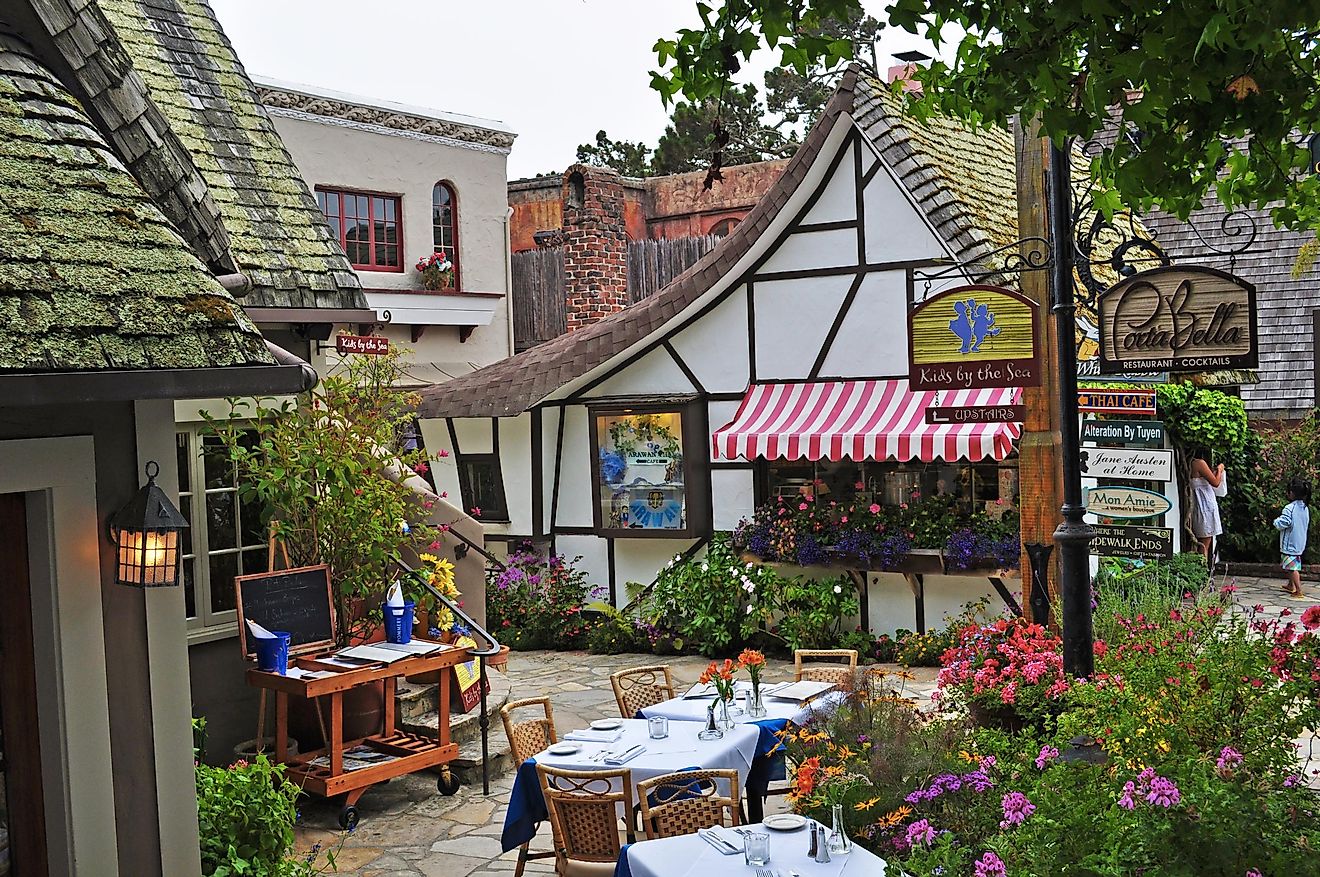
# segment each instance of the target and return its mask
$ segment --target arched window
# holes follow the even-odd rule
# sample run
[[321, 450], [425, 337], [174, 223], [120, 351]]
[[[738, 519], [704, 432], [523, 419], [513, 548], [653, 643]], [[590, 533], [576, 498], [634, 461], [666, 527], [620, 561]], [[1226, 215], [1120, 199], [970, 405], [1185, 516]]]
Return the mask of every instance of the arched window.
[[581, 172], [576, 171], [569, 175], [567, 206], [571, 208], [583, 208], [585, 201], [585, 181]]
[[457, 201], [454, 191], [447, 182], [436, 183], [433, 189], [432, 217], [433, 229], [433, 245], [436, 252], [444, 252], [454, 265], [454, 287], [458, 289], [461, 275], [461, 263], [459, 251]]
[[740, 219], [736, 217], [729, 217], [718, 221], [709, 228], [707, 234], [711, 235], [724, 236], [730, 234], [736, 226], [740, 223]]

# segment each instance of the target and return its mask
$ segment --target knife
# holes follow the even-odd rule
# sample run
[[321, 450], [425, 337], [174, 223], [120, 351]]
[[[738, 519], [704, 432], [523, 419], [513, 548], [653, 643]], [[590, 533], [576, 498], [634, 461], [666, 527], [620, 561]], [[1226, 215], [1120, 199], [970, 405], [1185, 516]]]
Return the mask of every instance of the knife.
[[738, 848], [718, 834], [709, 829], [702, 829], [697, 832], [701, 837], [719, 848], [721, 847], [731, 853], [739, 852]]

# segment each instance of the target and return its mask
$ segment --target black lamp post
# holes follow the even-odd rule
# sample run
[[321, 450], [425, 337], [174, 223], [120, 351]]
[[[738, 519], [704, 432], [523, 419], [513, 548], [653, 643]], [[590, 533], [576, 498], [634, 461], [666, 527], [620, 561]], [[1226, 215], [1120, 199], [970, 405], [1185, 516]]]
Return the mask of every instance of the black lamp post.
[[154, 461], [149, 461], [145, 468], [148, 480], [129, 503], [116, 513], [110, 523], [110, 540], [117, 546], [116, 583], [138, 587], [158, 587], [178, 585], [180, 531], [188, 527], [188, 522], [154, 481], [160, 466]]
[[1094, 668], [1089, 559], [1089, 545], [1095, 530], [1084, 521], [1085, 507], [1082, 500], [1077, 395], [1076, 333], [1073, 264], [1072, 190], [1069, 155], [1066, 148], [1052, 143], [1050, 153], [1048, 209], [1054, 259], [1051, 272], [1052, 310], [1056, 319], [1058, 370], [1058, 383], [1063, 481], [1062, 521], [1053, 535], [1059, 548], [1064, 670], [1073, 676], [1090, 677]]

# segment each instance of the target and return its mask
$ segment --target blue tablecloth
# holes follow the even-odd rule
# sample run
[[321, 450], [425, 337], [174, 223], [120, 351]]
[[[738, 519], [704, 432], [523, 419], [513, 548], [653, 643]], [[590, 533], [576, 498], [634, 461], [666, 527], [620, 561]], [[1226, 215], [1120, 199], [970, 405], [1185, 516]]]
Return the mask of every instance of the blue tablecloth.
[[628, 861], [628, 854], [629, 844], [625, 844], [621, 849], [621, 853], [617, 862], [614, 877], [631, 877], [631, 872]]
[[535, 758], [529, 758], [518, 767], [511, 794], [501, 839], [502, 850], [507, 853], [535, 837], [538, 824], [548, 818], [548, 813], [540, 787]]

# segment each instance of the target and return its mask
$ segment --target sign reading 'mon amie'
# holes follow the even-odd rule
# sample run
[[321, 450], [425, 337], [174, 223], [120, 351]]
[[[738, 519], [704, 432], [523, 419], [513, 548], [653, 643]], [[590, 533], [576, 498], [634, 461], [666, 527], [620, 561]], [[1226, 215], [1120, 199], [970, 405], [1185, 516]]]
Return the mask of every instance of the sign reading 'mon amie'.
[[1144, 489], [1122, 486], [1103, 486], [1090, 489], [1086, 495], [1086, 511], [1103, 517], [1131, 519], [1154, 517], [1168, 512], [1172, 506], [1171, 501], [1164, 495]]
[[1086, 477], [1131, 479], [1166, 482], [1172, 480], [1172, 450], [1142, 449], [1087, 446], [1081, 453], [1081, 473]]
[[939, 292], [917, 305], [909, 315], [909, 384], [915, 390], [966, 389], [1037, 386], [1041, 383], [1040, 354], [1043, 348], [1037, 304], [1016, 291], [994, 286], [968, 285]]
[[1256, 293], [1253, 285], [1229, 273], [1200, 266], [1175, 266], [1150, 269], [1125, 279], [1101, 293], [1097, 306], [1100, 328], [1100, 373], [1140, 370], [1195, 371], [1257, 367]]

